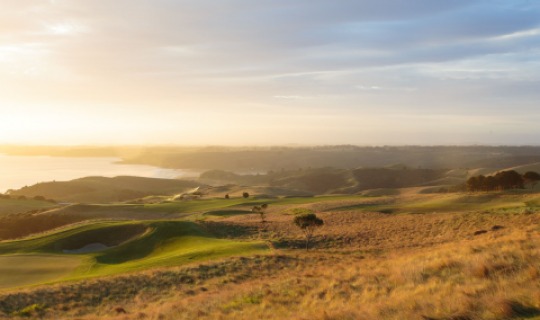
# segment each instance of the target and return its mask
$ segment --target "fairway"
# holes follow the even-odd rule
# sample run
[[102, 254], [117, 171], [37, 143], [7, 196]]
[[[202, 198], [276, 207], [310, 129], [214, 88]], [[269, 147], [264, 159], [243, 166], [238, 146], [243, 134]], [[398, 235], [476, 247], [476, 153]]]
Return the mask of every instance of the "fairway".
[[[435, 314], [434, 319], [453, 319], [438, 314], [455, 314], [454, 308], [438, 313], [429, 304], [441, 305], [447, 295], [446, 286], [453, 290], [496, 284], [498, 288], [511, 287], [514, 292], [524, 287], [523, 296], [536, 291], [538, 275], [538, 210], [540, 196], [536, 193], [513, 192], [424, 194], [415, 189], [396, 189], [395, 195], [373, 196], [351, 195], [234, 199], [214, 198], [135, 205], [74, 205], [59, 211], [65, 214], [85, 214], [98, 211], [112, 219], [128, 211], [133, 215], [131, 220], [89, 220], [19, 239], [0, 241], [0, 288], [5, 304], [0, 306], [0, 315], [9, 315], [42, 305], [47, 305], [46, 318], [77, 318], [81, 313], [96, 314], [97, 319], [108, 319], [119, 302], [129, 312], [142, 308], [137, 299], [162, 299], [172, 306], [183, 305], [181, 310], [164, 309], [165, 320], [175, 320], [186, 311], [184, 319], [215, 319], [218, 314], [225, 318], [246, 319], [240, 313], [263, 319], [290, 318], [291, 313], [301, 313], [314, 297], [327, 308], [348, 308], [363, 300], [373, 305], [382, 304], [381, 299], [360, 288], [398, 292], [398, 299], [386, 294], [384, 301], [401, 308], [400, 319], [416, 319], [417, 311], [408, 311], [410, 291], [413, 285], [422, 289], [427, 306], [420, 305], [422, 314]], [[292, 222], [295, 215], [314, 211], [325, 223], [312, 240], [309, 252], [305, 252], [303, 234]], [[512, 304], [526, 309], [531, 319], [540, 314], [540, 309], [518, 294], [512, 295]], [[491, 296], [477, 293], [471, 300], [492, 313]], [[259, 215], [251, 213], [252, 206], [269, 204], [263, 229]], [[140, 311], [157, 319], [162, 307], [151, 302]], [[374, 308], [369, 319], [388, 319], [380, 308]], [[216, 302], [202, 305], [196, 301], [208, 301], [208, 294]], [[336, 287], [334, 279], [342, 276], [343, 284]], [[206, 316], [200, 317], [200, 309], [211, 310]], [[273, 309], [259, 308], [265, 302]], [[379, 277], [386, 277], [385, 282], [377, 283]], [[466, 320], [487, 319], [482, 316]], [[305, 318], [318, 318], [306, 313]], [[347, 287], [352, 280], [355, 286]], [[342, 319], [340, 312], [335, 318]]]
[[[119, 262], [106, 260], [112, 255], [96, 257], [97, 263], [89, 265], [86, 271], [81, 268], [73, 278], [80, 278], [109, 275], [118, 274], [157, 267], [176, 266], [192, 262], [209, 260], [228, 256], [241, 255], [243, 256], [267, 251], [268, 247], [262, 242], [243, 242], [209, 238], [203, 237], [188, 237], [179, 238], [172, 240], [150, 253], [144, 258]], [[118, 257], [111, 257], [115, 259]]]
[[0, 217], [2, 217], [11, 214], [23, 213], [32, 210], [51, 208], [57, 206], [56, 204], [51, 202], [38, 200], [28, 199], [0, 199]]
[[[0, 264], [0, 288], [16, 287], [114, 274], [159, 267], [180, 265], [193, 262], [234, 255], [246, 255], [268, 251], [268, 247], [263, 241], [235, 241], [227, 239], [218, 239], [203, 229], [197, 223], [185, 221], [148, 221], [146, 222], [99, 222], [75, 227], [22, 240], [0, 242]], [[102, 244], [105, 249], [92, 252], [69, 252], [69, 250], [78, 250], [92, 244]]]
[[76, 268], [80, 266], [83, 259], [81, 257], [73, 256], [41, 255], [24, 255], [0, 256], [0, 290], [10, 288], [28, 285], [50, 282], [58, 280], [71, 274]]
[[540, 320], [540, 89], [540, 0], [492, 1], [210, 1], [133, 0], [129, 1], [0, 1], [0, 105], [2, 121], [0, 128], [0, 320], [256, 320]]

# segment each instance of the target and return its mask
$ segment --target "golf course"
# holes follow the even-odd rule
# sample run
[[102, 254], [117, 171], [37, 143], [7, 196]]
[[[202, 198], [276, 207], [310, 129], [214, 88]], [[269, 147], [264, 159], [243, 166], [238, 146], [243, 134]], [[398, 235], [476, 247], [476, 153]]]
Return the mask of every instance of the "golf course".
[[[37, 202], [31, 198], [0, 200], [11, 211], [15, 202], [31, 211], [5, 215], [3, 225], [21, 226], [42, 220], [38, 233], [23, 227], [15, 237], [8, 230], [0, 231], [4, 239], [0, 243], [0, 315], [7, 318], [23, 317], [98, 319], [209, 319], [224, 318], [247, 319], [251, 317], [270, 319], [287, 318], [294, 314], [317, 319], [449, 319], [540, 319], [539, 297], [540, 260], [540, 192], [535, 188], [488, 192], [433, 192], [433, 186], [367, 190], [356, 194], [334, 194], [302, 196], [285, 196], [282, 189], [228, 186], [185, 189], [184, 196], [157, 194], [123, 202], [103, 203], [67, 203]], [[307, 245], [304, 231], [293, 222], [296, 216], [314, 213], [325, 223], [315, 230]], [[459, 302], [447, 304], [443, 296], [453, 294]], [[356, 308], [354, 301], [363, 301], [361, 308]]]

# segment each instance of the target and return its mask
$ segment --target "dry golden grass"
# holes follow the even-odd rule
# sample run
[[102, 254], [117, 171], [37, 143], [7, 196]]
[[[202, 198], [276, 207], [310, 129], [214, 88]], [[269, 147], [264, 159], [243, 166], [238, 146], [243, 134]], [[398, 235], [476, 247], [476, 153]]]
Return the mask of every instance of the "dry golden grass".
[[[413, 214], [387, 214], [378, 212], [350, 211], [332, 211], [336, 203], [321, 203], [295, 207], [314, 211], [324, 220], [325, 224], [317, 233], [314, 244], [317, 249], [334, 249], [342, 251], [377, 251], [402, 248], [429, 247], [438, 244], [460, 240], [471, 240], [479, 237], [486, 239], [497, 237], [504, 231], [519, 230], [525, 226], [540, 224], [540, 215], [518, 210], [495, 212], [460, 212]], [[262, 237], [275, 243], [279, 248], [302, 247], [303, 235], [301, 231], [291, 223], [292, 215], [283, 214], [283, 207], [271, 207], [266, 217], [267, 223], [262, 227], [258, 215], [240, 215], [228, 217], [217, 222], [206, 222], [209, 228], [224, 237], [235, 238], [239, 237], [254, 238]], [[339, 206], [347, 206], [352, 204], [373, 203], [388, 203], [391, 199], [384, 198], [380, 199], [364, 199], [354, 202], [340, 202]], [[475, 235], [475, 231], [487, 231], [480, 235]]]
[[[316, 210], [326, 225], [318, 232], [313, 250], [308, 252], [293, 247], [302, 247], [302, 233], [291, 224], [292, 215], [281, 214], [285, 208], [271, 207], [263, 229], [257, 215], [239, 215], [205, 223], [208, 229], [230, 238], [266, 238], [279, 248], [270, 254], [244, 258], [239, 257], [179, 268], [171, 268], [81, 282], [51, 286], [0, 295], [0, 311], [8, 318], [32, 305], [47, 306], [43, 309], [29, 310], [30, 316], [51, 319], [150, 319], [154, 320], [195, 319], [414, 319], [422, 320], [540, 319], [540, 213], [522, 211], [425, 213], [421, 214], [387, 214], [354, 210], [334, 212], [332, 203], [305, 205], [306, 209]], [[383, 198], [358, 201], [389, 201]], [[474, 236], [478, 230], [488, 231]], [[128, 313], [117, 313], [121, 308]]]
[[[221, 276], [197, 280], [185, 287], [163, 292], [159, 295], [141, 293], [131, 301], [125, 301], [120, 305], [127, 310], [128, 314], [117, 316], [113, 308], [118, 304], [103, 304], [91, 315], [79, 317], [83, 319], [319, 319], [472, 319], [533, 319], [540, 316], [540, 282], [537, 277], [540, 266], [540, 239], [537, 229], [506, 232], [497, 238], [461, 241], [436, 246], [430, 249], [402, 249], [375, 256], [364, 257], [347, 254], [329, 253], [319, 251], [294, 255], [258, 257], [235, 270], [231, 270]], [[489, 272], [476, 272], [477, 266], [484, 266]]]

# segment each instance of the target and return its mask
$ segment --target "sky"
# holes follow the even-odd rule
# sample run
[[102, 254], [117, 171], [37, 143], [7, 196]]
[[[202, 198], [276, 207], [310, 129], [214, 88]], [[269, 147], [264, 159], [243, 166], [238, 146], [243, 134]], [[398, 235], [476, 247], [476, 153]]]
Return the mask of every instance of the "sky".
[[415, 0], [113, 0], [0, 0], [0, 144], [143, 144], [213, 145], [344, 144], [373, 145], [540, 144], [540, 0], [456, 0], [449, 1]]

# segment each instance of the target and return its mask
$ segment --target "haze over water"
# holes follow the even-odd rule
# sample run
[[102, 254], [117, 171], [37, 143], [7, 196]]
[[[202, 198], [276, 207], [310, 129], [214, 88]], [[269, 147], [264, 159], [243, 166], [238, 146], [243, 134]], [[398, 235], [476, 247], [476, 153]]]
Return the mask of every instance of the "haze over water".
[[69, 180], [89, 176], [103, 176], [110, 177], [126, 175], [160, 178], [166, 178], [189, 177], [197, 176], [198, 172], [176, 169], [167, 169], [144, 165], [120, 164], [116, 163], [120, 159], [108, 157], [61, 157], [39, 156], [13, 156], [0, 154], [0, 192], [4, 192], [9, 189], [17, 189], [27, 185], [29, 186], [39, 182]]

